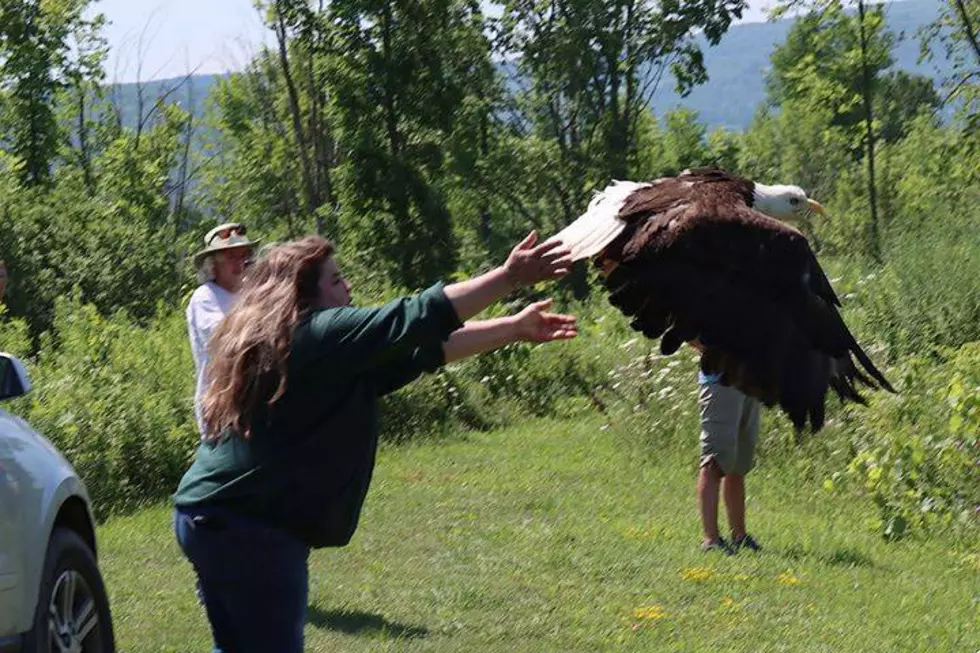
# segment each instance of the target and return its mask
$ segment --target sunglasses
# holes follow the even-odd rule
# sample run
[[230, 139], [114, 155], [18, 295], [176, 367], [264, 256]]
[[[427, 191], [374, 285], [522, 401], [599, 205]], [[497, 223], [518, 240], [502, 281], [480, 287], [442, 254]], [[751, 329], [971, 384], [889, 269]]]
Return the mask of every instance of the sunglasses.
[[245, 235], [247, 232], [245, 225], [237, 225], [225, 228], [218, 231], [213, 234], [208, 242], [209, 246], [217, 238], [224, 240], [228, 239], [233, 235]]

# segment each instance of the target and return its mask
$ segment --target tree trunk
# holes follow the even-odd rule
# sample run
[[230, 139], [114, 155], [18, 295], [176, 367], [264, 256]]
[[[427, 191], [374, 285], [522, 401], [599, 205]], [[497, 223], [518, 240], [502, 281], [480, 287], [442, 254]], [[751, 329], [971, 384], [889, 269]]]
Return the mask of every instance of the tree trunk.
[[[479, 232], [485, 250], [489, 252], [491, 248], [491, 236], [492, 234], [491, 213], [485, 187], [480, 193], [480, 215]], [[485, 160], [489, 155], [489, 116], [486, 111], [481, 117], [480, 124], [480, 155]], [[478, 182], [483, 186], [482, 180]]]
[[[278, 44], [278, 51], [284, 79], [286, 86], [294, 134], [303, 177], [306, 200], [306, 209], [309, 214], [314, 214], [320, 203], [318, 191], [313, 175], [303, 131], [301, 112], [298, 93], [292, 74], [288, 54], [288, 41], [284, 19], [277, 1], [275, 30]], [[322, 233], [321, 217], [317, 216], [317, 232]]]
[[77, 93], [78, 127], [79, 149], [79, 162], [82, 169], [84, 182], [87, 194], [91, 197], [95, 195], [96, 187], [91, 164], [91, 154], [89, 149], [88, 136], [88, 126], [86, 120], [86, 105], [87, 95], [85, 89], [85, 83], [80, 80]]
[[393, 28], [393, 19], [391, 11], [391, 2], [388, 0], [383, 3], [382, 16], [382, 42], [385, 71], [384, 92], [384, 107], [386, 128], [391, 156], [388, 179], [390, 184], [387, 193], [391, 212], [395, 220], [398, 241], [397, 256], [399, 264], [400, 282], [410, 287], [414, 286], [415, 279], [411, 269], [413, 253], [408, 245], [409, 235], [411, 227], [405, 175], [403, 168], [401, 140], [398, 128], [398, 113], [392, 76], [394, 64], [391, 45], [391, 32]]
[[174, 202], [172, 226], [174, 235], [182, 233], [184, 210], [187, 188], [190, 178], [190, 164], [191, 146], [194, 134], [193, 95], [189, 90], [187, 103], [190, 110], [185, 125], [185, 135], [180, 164], [178, 169], [177, 186], [177, 194]]
[[867, 152], [868, 191], [870, 206], [869, 241], [870, 254], [875, 261], [881, 262], [881, 251], [877, 204], [877, 196], [875, 180], [875, 136], [873, 128], [873, 82], [867, 60], [868, 54], [868, 39], [865, 21], [865, 7], [864, 0], [859, 0], [858, 5], [860, 25], [860, 42], [862, 62], [862, 75], [863, 79], [862, 90], [865, 119]]

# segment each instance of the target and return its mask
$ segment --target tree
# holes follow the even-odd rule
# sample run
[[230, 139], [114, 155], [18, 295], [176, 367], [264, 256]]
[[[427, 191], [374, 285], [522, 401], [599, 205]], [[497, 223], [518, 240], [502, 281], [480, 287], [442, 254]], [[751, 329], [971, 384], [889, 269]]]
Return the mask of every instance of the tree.
[[[317, 64], [317, 57], [329, 54], [331, 35], [322, 20], [324, 13], [324, 1], [320, 0], [315, 10], [308, 0], [275, 0], [269, 3], [267, 22], [276, 36], [276, 51], [281, 79], [286, 95], [291, 127], [303, 182], [305, 212], [316, 217], [317, 233], [324, 233], [324, 225], [318, 210], [324, 204], [335, 206], [337, 201], [333, 186], [331, 166], [335, 157], [330, 128], [324, 128], [324, 110], [328, 102], [327, 93], [328, 85], [319, 73], [323, 71]], [[300, 86], [306, 91], [305, 106], [301, 106]]]
[[952, 74], [944, 83], [946, 92], [941, 104], [958, 101], [963, 114], [971, 128], [980, 129], [979, 111], [980, 105], [980, 0], [946, 0], [942, 6], [939, 18], [921, 31], [921, 59], [933, 59], [937, 54], [936, 49], [952, 64]]
[[160, 302], [176, 304], [187, 274], [182, 257], [186, 248], [170, 217], [171, 173], [175, 168], [181, 128], [188, 123], [188, 115], [161, 102], [154, 106], [155, 120], [144, 125], [142, 147], [138, 135], [125, 131], [104, 101], [102, 85], [106, 44], [100, 33], [104, 20], [100, 15], [87, 20], [88, 0], [0, 0], [0, 143], [0, 185], [4, 191], [0, 200], [0, 248], [17, 279], [7, 300], [12, 313], [26, 320], [35, 339], [52, 325], [54, 301], [76, 291], [106, 314], [123, 309], [142, 321], [156, 313]]
[[665, 118], [664, 144], [666, 159], [664, 173], [674, 175], [678, 174], [684, 169], [705, 165], [708, 161], [708, 151], [706, 145], [706, 127], [698, 121], [697, 113], [688, 109], [678, 109], [668, 113]]
[[767, 79], [768, 100], [777, 107], [793, 103], [808, 110], [829, 106], [834, 115], [831, 124], [855, 136], [851, 150], [857, 157], [862, 155], [867, 168], [866, 178], [869, 214], [868, 223], [868, 255], [880, 261], [881, 244], [875, 168], [879, 121], [875, 115], [875, 99], [880, 93], [878, 85], [882, 73], [893, 64], [890, 54], [893, 38], [885, 27], [883, 10], [880, 6], [869, 10], [863, 0], [858, 0], [856, 14], [847, 12], [841, 0], [792, 0], [777, 7], [771, 16], [778, 17], [791, 10], [807, 9], [808, 13], [796, 22], [784, 45], [771, 56], [773, 67]]
[[932, 115], [940, 106], [941, 102], [932, 80], [922, 75], [909, 73], [901, 70], [889, 72], [879, 77], [876, 87], [875, 104], [878, 108], [879, 138], [886, 143], [896, 143], [904, 139], [912, 127], [917, 117], [921, 115]]
[[132, 317], [144, 322], [156, 314], [159, 304], [178, 305], [181, 287], [188, 281], [183, 259], [189, 243], [175, 232], [168, 218], [170, 211], [166, 182], [175, 165], [185, 114], [174, 107], [167, 107], [160, 123], [144, 132], [141, 148], [134, 148], [135, 133], [127, 131], [107, 144], [91, 161], [91, 176], [98, 182], [94, 193], [89, 193], [83, 167], [67, 162], [57, 167], [48, 185], [42, 187], [26, 185], [18, 178], [17, 169], [0, 165], [0, 220], [0, 246], [16, 280], [7, 299], [12, 314], [27, 319], [34, 337], [51, 327], [57, 298], [69, 296], [77, 289], [84, 300], [95, 305], [105, 316], [124, 309]]
[[20, 172], [21, 179], [31, 185], [44, 185], [50, 180], [52, 164], [57, 154], [61, 140], [57, 120], [56, 102], [60, 91], [73, 84], [76, 89], [82, 88], [86, 80], [100, 79], [103, 42], [97, 33], [104, 19], [101, 14], [90, 20], [82, 17], [91, 0], [1, 0], [0, 5], [0, 80], [2, 112], [0, 116], [3, 138], [10, 151], [23, 162]]
[[742, 134], [728, 131], [723, 128], [717, 128], [708, 134], [707, 141], [707, 152], [706, 157], [709, 163], [722, 169], [734, 171], [738, 169], [738, 162], [742, 147]]
[[[278, 53], [265, 49], [251, 61], [244, 71], [218, 83], [213, 92], [213, 109], [207, 117], [213, 139], [205, 145], [206, 156], [216, 158], [217, 164], [210, 167], [204, 179], [204, 198], [210, 210], [219, 215], [236, 217], [269, 238], [292, 238], [316, 228], [315, 215], [320, 215], [319, 206], [309, 207], [311, 197], [300, 167], [295, 134], [282, 78]], [[325, 121], [319, 121], [318, 130], [328, 130], [332, 127]], [[337, 164], [328, 157], [323, 164], [332, 170]], [[306, 129], [299, 142], [309, 143]]]
[[[652, 91], [668, 71], [673, 74], [681, 93], [706, 80], [702, 54], [693, 37], [699, 31], [715, 45], [746, 6], [743, 0], [680, 2], [676, 0], [653, 2], [646, 0], [514, 0], [504, 3], [497, 49], [506, 60], [516, 62], [512, 85], [518, 88], [512, 126], [537, 142], [536, 150], [550, 159], [547, 174], [530, 198], [548, 197], [550, 226], [566, 225], [579, 214], [590, 191], [614, 178], [626, 178], [632, 175], [632, 164], [643, 159], [636, 154], [637, 137]], [[577, 295], [586, 293], [584, 276], [572, 276]]]
[[456, 265], [456, 247], [452, 218], [448, 204], [452, 184], [451, 165], [464, 159], [446, 147], [481, 148], [483, 139], [465, 139], [459, 130], [472, 131], [486, 115], [487, 107], [482, 98], [492, 83], [493, 75], [482, 15], [477, 4], [460, 0], [346, 0], [331, 2], [328, 11], [333, 43], [325, 62], [337, 101], [333, 105], [347, 157], [342, 167], [345, 230], [363, 250], [373, 252], [386, 264], [399, 284], [413, 288], [452, 271]]
[[[869, 223], [871, 254], [875, 260], [881, 262], [881, 247], [879, 231], [878, 208], [875, 172], [875, 151], [876, 137], [874, 129], [874, 120], [873, 97], [875, 92], [869, 59], [870, 33], [873, 26], [868, 26], [868, 14], [863, 0], [858, 0], [858, 25], [861, 60], [861, 74], [862, 84], [861, 95], [865, 128], [865, 142], [867, 147], [868, 189], [871, 218]], [[883, 24], [883, 16], [879, 6], [876, 13], [876, 24]]]

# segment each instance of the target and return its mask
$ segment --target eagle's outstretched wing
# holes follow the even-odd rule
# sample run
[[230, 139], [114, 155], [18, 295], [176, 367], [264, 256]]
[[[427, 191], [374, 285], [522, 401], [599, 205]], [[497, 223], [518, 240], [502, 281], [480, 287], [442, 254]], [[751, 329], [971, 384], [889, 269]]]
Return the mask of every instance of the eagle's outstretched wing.
[[[892, 390], [891, 386], [854, 339], [838, 311], [839, 302], [805, 237], [797, 229], [749, 208], [742, 188], [714, 180], [703, 186], [682, 177], [634, 189], [618, 206], [619, 234], [596, 255], [595, 263], [611, 273], [605, 279], [611, 302], [632, 319], [631, 326], [649, 338], [660, 338], [662, 353], [671, 354], [687, 341], [700, 341], [704, 347], [703, 371], [722, 374], [722, 381], [770, 405], [779, 404], [799, 429], [809, 422], [815, 431], [823, 425], [826, 392], [832, 387], [842, 399], [864, 403], [854, 382]], [[853, 355], [868, 374], [855, 367]]]

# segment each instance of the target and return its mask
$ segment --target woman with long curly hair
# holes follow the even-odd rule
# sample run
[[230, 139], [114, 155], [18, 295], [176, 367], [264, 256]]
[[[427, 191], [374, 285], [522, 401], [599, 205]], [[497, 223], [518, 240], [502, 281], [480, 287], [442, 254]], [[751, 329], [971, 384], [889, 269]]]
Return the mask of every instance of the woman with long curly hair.
[[378, 438], [378, 398], [447, 363], [518, 341], [544, 342], [575, 337], [575, 317], [548, 313], [548, 301], [534, 303], [515, 315], [497, 319], [466, 321], [517, 287], [559, 278], [568, 272], [568, 252], [558, 243], [537, 244], [534, 231], [513, 249], [505, 264], [479, 277], [447, 285], [439, 282], [418, 295], [401, 298], [377, 308], [350, 307], [350, 287], [336, 265], [331, 244], [320, 237], [309, 237], [272, 248], [249, 272], [239, 299], [212, 337], [202, 413], [206, 436], [176, 492], [174, 522], [178, 542], [197, 573], [199, 595], [208, 615], [217, 651], [302, 652], [308, 593], [307, 559], [310, 548], [346, 545], [354, 534], [373, 471]]

